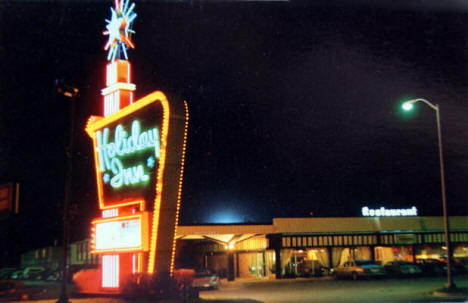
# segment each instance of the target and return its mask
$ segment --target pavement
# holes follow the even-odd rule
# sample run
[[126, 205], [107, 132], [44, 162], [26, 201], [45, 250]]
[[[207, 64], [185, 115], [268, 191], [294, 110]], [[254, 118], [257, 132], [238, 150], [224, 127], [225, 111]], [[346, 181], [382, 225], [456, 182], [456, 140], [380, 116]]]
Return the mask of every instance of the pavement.
[[223, 284], [221, 289], [217, 291], [202, 291], [199, 296], [206, 301], [229, 299], [248, 299], [257, 302], [271, 303], [302, 302], [418, 302], [468, 302], [468, 275], [455, 276], [455, 281], [458, 289], [450, 293], [442, 292], [441, 289], [445, 282], [445, 277], [429, 277], [351, 281], [347, 280], [334, 280], [328, 277], [324, 278], [288, 279], [276, 280], [260, 280], [240, 279], [233, 282], [227, 282]]
[[[269, 279], [238, 279], [232, 282], [222, 281], [222, 286], [220, 290], [208, 291], [200, 291], [200, 299], [162, 300], [149, 299], [127, 300], [117, 297], [90, 297], [70, 298], [70, 303], [152, 303], [157, 302], [166, 303], [258, 303], [315, 302], [319, 303], [354, 302], [468, 302], [468, 275], [455, 277], [455, 282], [458, 287], [455, 291], [443, 291], [442, 287], [445, 281], [443, 277], [403, 279], [366, 280], [359, 281], [341, 280], [335, 280], [329, 277], [286, 279], [279, 280]], [[56, 303], [60, 289], [57, 284], [47, 282], [48, 294], [44, 299], [31, 301], [37, 303]]]

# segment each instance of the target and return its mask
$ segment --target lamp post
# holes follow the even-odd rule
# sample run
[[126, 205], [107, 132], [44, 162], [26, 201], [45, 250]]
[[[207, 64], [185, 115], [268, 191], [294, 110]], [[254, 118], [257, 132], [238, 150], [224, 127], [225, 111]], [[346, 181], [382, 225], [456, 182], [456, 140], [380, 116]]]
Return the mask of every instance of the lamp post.
[[439, 156], [440, 167], [441, 185], [441, 190], [443, 209], [444, 230], [445, 236], [445, 242], [447, 254], [447, 282], [445, 286], [448, 289], [452, 289], [456, 287], [453, 281], [452, 274], [451, 245], [450, 241], [449, 224], [449, 220], [447, 212], [447, 206], [445, 190], [445, 183], [444, 168], [442, 146], [442, 141], [439, 110], [439, 105], [431, 103], [425, 99], [421, 98], [418, 98], [407, 101], [403, 103], [402, 108], [407, 111], [412, 110], [414, 106], [413, 104], [421, 101], [436, 111], [437, 129], [438, 138]]
[[66, 85], [60, 80], [55, 80], [56, 92], [70, 99], [71, 103], [70, 118], [69, 133], [68, 144], [66, 148], [67, 166], [64, 195], [63, 224], [63, 229], [62, 242], [63, 247], [62, 258], [62, 275], [61, 294], [56, 303], [69, 303], [67, 291], [68, 273], [68, 254], [69, 238], [70, 218], [69, 213], [71, 193], [72, 175], [73, 137], [75, 109], [75, 100], [79, 92], [79, 89]]

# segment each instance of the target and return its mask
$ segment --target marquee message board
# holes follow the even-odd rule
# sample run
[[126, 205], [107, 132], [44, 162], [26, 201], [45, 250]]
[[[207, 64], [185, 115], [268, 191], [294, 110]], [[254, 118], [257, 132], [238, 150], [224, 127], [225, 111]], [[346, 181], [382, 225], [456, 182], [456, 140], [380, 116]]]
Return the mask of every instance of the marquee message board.
[[139, 214], [124, 217], [97, 219], [92, 222], [95, 233], [95, 239], [93, 244], [96, 252], [100, 252], [102, 253], [119, 251], [123, 252], [127, 251], [138, 252], [148, 251], [148, 212], [144, 212]]

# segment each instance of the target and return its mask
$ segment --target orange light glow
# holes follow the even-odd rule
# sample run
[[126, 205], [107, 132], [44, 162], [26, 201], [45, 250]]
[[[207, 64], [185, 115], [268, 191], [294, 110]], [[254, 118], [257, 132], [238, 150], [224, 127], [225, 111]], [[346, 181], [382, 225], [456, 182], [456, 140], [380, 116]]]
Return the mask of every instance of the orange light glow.
[[121, 110], [119, 109], [133, 103], [133, 92], [137, 87], [131, 83], [131, 64], [126, 60], [115, 60], [106, 65], [106, 88], [102, 89], [101, 94], [105, 97], [103, 98], [104, 104], [104, 117]]
[[137, 273], [142, 273], [142, 253], [138, 253], [137, 258], [138, 256], [137, 263]]
[[106, 76], [106, 84], [108, 87], [113, 85], [117, 83], [124, 83], [131, 84], [130, 62], [126, 60], [116, 60], [107, 64], [106, 71], [107, 71]]

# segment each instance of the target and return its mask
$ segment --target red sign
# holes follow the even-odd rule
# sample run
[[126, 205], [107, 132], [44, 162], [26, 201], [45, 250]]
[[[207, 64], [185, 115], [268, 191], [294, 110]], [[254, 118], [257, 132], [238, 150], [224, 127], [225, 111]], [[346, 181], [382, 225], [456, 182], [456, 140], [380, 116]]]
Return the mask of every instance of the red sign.
[[11, 212], [13, 208], [13, 188], [12, 184], [3, 184], [5, 185], [0, 185], [0, 213], [2, 213]]

